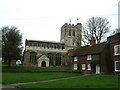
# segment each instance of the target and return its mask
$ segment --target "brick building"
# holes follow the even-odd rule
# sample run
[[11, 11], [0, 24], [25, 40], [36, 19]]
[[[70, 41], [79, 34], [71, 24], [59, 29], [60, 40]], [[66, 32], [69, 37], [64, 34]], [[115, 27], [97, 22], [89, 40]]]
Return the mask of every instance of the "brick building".
[[78, 70], [83, 73], [85, 74], [94, 73], [98, 74], [103, 73], [120, 73], [120, 33], [118, 33], [114, 35], [107, 38], [107, 42], [102, 43], [98, 44], [95, 44], [95, 41], [93, 37], [91, 39], [91, 45], [80, 47], [71, 51], [70, 54], [73, 65], [73, 70]]

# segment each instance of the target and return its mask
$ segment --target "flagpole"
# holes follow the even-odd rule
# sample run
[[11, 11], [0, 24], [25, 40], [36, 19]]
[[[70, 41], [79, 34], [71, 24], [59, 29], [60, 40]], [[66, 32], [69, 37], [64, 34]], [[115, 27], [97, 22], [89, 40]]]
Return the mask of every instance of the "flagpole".
[[70, 19], [70, 25], [71, 23], [71, 17]]
[[77, 19], [77, 23], [79, 23], [79, 18], [77, 16], [76, 21]]

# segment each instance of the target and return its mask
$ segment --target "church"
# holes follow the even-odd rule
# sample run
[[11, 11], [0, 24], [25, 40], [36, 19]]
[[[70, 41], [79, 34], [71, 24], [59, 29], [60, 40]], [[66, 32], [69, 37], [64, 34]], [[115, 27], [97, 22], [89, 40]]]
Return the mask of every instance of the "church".
[[25, 44], [24, 57], [23, 55], [24, 60], [23, 64], [26, 65], [32, 66], [45, 67], [60, 66], [60, 67], [64, 66], [68, 66], [70, 62], [71, 62], [69, 58], [71, 58], [68, 55], [68, 51], [72, 49], [76, 49], [79, 46], [81, 46], [82, 29], [82, 24], [80, 23], [75, 24], [77, 25], [65, 23], [61, 28], [61, 37], [60, 42], [43, 41], [29, 40], [26, 39]]

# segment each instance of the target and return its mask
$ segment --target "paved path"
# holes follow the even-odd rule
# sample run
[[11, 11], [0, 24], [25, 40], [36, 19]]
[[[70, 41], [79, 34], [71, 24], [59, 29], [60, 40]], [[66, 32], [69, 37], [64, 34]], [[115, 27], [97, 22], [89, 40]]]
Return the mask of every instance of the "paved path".
[[[9, 90], [16, 90], [20, 90], [22, 89], [17, 89], [16, 86], [21, 85], [32, 84], [36, 83], [40, 83], [51, 82], [61, 80], [72, 79], [73, 78], [82, 77], [80, 76], [77, 76], [73, 77], [64, 78], [54, 79], [41, 81], [32, 82], [20, 83], [11, 84], [7, 85], [3, 85], [2, 87], [3, 89], [1, 90], [8, 90], [7, 88], [9, 88]], [[11, 88], [12, 89], [10, 89], [10, 88]]]
[[70, 79], [79, 77], [81, 76], [77, 76], [73, 77], [63, 78], [55, 79], [47, 80], [34, 82], [30, 82], [22, 83], [10, 84], [12, 86], [22, 85], [31, 84], [38, 83], [51, 82], [55, 81], [62, 80]]
[[23, 90], [15, 87], [16, 86], [9, 85], [2, 85], [2, 90]]

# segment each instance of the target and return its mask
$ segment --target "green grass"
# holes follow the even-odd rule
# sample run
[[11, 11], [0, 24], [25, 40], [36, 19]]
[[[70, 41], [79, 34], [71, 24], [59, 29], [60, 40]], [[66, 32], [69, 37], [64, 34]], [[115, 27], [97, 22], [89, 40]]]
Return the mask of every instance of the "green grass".
[[[67, 72], [58, 72], [61, 71], [71, 71], [65, 68], [59, 67], [44, 67], [28, 66], [13, 66], [9, 68], [5, 65], [3, 65], [2, 68], [3, 69], [2, 76], [2, 84], [11, 84], [16, 83], [31, 82], [47, 80], [62, 78], [68, 77], [79, 76], [81, 76], [73, 79], [65, 80], [61, 80], [50, 82], [39, 83], [26, 85], [20, 85], [16, 87], [23, 88], [117, 88], [119, 86], [120, 82], [118, 84], [119, 79], [120, 81], [120, 76], [118, 81], [118, 75], [95, 75], [83, 76], [79, 73]], [[57, 72], [52, 72], [54, 71], [59, 71]], [[50, 71], [48, 72], [44, 72], [45, 71]], [[43, 72], [41, 72], [42, 70]]]
[[58, 72], [45, 72], [39, 73], [33, 72], [35, 73], [21, 72], [23, 73], [19, 72], [20, 73], [16, 72], [18, 73], [12, 72], [3, 72], [2, 75], [2, 84], [10, 84], [15, 83], [30, 82], [37, 81], [48, 80], [52, 79], [61, 78], [74, 76], [81, 75], [76, 73], [72, 73]]
[[50, 82], [39, 83], [26, 85], [20, 85], [16, 87], [23, 88], [118, 88], [118, 76], [112, 75], [91, 75], [89, 76], [82, 76], [72, 79], [66, 80], [62, 80]]
[[[3, 71], [9, 71], [13, 72], [14, 71], [27, 72], [32, 72], [37, 71], [35, 72], [42, 71], [68, 71], [68, 69], [63, 67], [45, 67], [31, 66], [19, 66], [13, 65], [10, 67], [5, 66], [7, 65], [3, 65], [2, 68]], [[70, 70], [69, 69], [69, 71], [70, 71]]]

